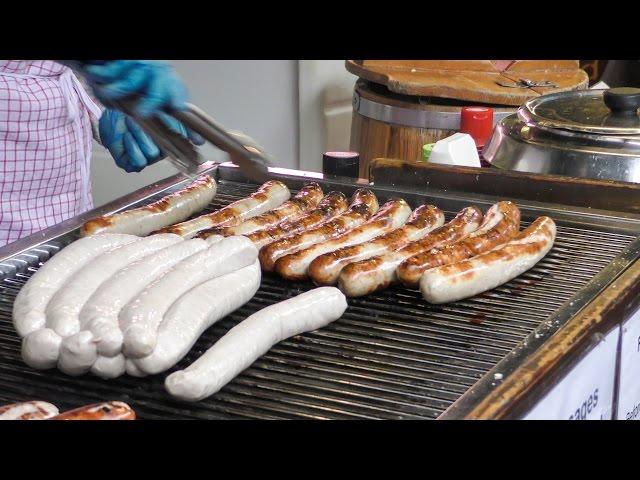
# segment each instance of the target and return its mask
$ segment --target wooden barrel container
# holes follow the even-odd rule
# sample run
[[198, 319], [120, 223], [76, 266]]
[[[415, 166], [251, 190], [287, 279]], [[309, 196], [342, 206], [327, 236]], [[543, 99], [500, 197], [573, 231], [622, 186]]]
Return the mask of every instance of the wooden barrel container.
[[420, 161], [422, 152], [422, 145], [440, 140], [459, 130], [461, 109], [466, 106], [488, 106], [494, 108], [494, 124], [517, 109], [525, 101], [545, 94], [587, 88], [589, 78], [576, 60], [347, 60], [344, 67], [359, 78], [355, 87], [350, 149], [360, 153], [360, 177], [368, 178], [370, 160], [379, 157], [396, 158], [408, 161]]
[[402, 159], [408, 161], [420, 161], [422, 154], [422, 146], [427, 143], [432, 143], [449, 136], [459, 130], [461, 109], [466, 106], [491, 106], [494, 110], [494, 125], [505, 116], [516, 112], [517, 108], [440, 98], [403, 95], [392, 92], [382, 85], [360, 79], [356, 83], [353, 100], [353, 110], [350, 143], [350, 149], [360, 153], [360, 178], [368, 178], [370, 160], [381, 157]]

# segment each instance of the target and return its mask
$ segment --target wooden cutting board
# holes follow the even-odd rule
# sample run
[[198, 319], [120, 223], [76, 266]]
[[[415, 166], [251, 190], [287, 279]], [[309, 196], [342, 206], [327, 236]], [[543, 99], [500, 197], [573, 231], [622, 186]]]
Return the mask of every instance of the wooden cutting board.
[[[346, 60], [346, 69], [359, 77], [372, 82], [384, 85], [392, 91], [403, 95], [435, 97], [462, 100], [497, 105], [507, 105], [518, 106], [528, 100], [547, 93], [584, 89], [588, 88], [588, 76], [579, 66], [579, 60], [399, 60]], [[500, 84], [514, 84], [523, 78], [539, 82], [546, 80], [553, 82], [557, 87], [510, 88]]]

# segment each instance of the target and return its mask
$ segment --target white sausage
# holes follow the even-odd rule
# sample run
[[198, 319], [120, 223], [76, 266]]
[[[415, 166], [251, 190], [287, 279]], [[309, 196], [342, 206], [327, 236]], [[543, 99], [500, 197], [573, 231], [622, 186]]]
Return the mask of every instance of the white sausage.
[[546, 255], [553, 245], [556, 233], [555, 223], [548, 217], [540, 217], [514, 239], [490, 251], [460, 262], [427, 270], [420, 279], [420, 288], [424, 298], [431, 303], [437, 304], [451, 302], [472, 296], [494, 288], [507, 282], [531, 268]]
[[119, 234], [106, 234], [99, 236], [79, 239], [61, 250], [40, 267], [19, 291], [13, 306], [13, 320], [16, 331], [22, 337], [45, 326], [45, 310], [51, 298], [62, 285], [86, 264], [97, 256], [116, 247], [135, 241], [135, 236]]
[[97, 359], [97, 349], [91, 332], [84, 330], [63, 339], [60, 345], [59, 354], [57, 365], [58, 369], [64, 373], [74, 376], [80, 375], [87, 372]]
[[233, 236], [226, 238], [204, 250], [184, 260], [176, 265], [164, 275], [148, 286], [119, 313], [119, 321], [124, 339], [124, 352], [126, 356], [137, 358], [151, 354], [156, 344], [157, 329], [166, 311], [180, 296], [201, 283], [252, 264], [257, 257], [258, 252], [252, 241], [242, 236]]
[[172, 194], [167, 195], [158, 201], [142, 207], [93, 219], [84, 224], [81, 232], [83, 236], [106, 232], [128, 233], [140, 236], [144, 236], [163, 227], [182, 221], [204, 209], [215, 197], [217, 189], [217, 185], [214, 179], [208, 176], [203, 176], [185, 188]]
[[79, 315], [80, 328], [90, 330], [98, 340], [96, 345], [99, 354], [109, 356], [117, 355], [121, 351], [122, 343], [122, 335], [119, 328], [118, 317], [120, 310], [149, 284], [180, 261], [208, 247], [208, 243], [201, 239], [191, 239], [171, 245], [141, 259], [121, 269], [99, 286], [84, 305]]
[[[70, 375], [79, 375], [87, 372], [100, 355], [99, 344], [103, 343], [110, 357], [119, 354], [122, 348], [123, 336], [118, 323], [118, 315], [122, 308], [156, 278], [183, 259], [204, 249], [210, 245], [221, 240], [221, 235], [206, 241], [195, 242], [191, 240], [179, 242], [142, 258], [128, 266], [121, 269], [100, 285], [81, 310], [80, 315], [98, 294], [98, 300], [91, 305], [98, 305], [97, 313], [100, 317], [91, 317], [94, 321], [90, 326], [79, 317], [81, 331], [62, 339], [58, 369]], [[159, 271], [157, 258], [158, 254], [172, 248], [180, 248], [180, 257]], [[186, 244], [191, 245], [188, 249], [181, 248]], [[108, 365], [106, 361], [102, 361], [103, 365]], [[88, 331], [84, 328], [94, 327]], [[131, 266], [136, 267], [131, 271]]]
[[60, 336], [50, 328], [42, 328], [31, 333], [24, 337], [22, 344], [22, 357], [26, 364], [36, 369], [47, 369], [52, 368], [56, 365], [59, 355], [60, 344], [62, 340]]
[[165, 315], [158, 332], [158, 340], [155, 348], [151, 355], [133, 360], [134, 364], [142, 371], [149, 374], [155, 374], [169, 369], [185, 356], [203, 332], [212, 325], [247, 302], [254, 296], [260, 285], [261, 277], [261, 271], [259, 261], [255, 260], [253, 264], [236, 271], [203, 283], [187, 293], [174, 303]]
[[180, 237], [172, 234], [162, 234], [137, 239], [136, 241], [102, 254], [79, 271], [54, 295], [46, 309], [47, 327], [51, 328], [63, 338], [78, 332], [80, 328], [78, 316], [83, 305], [101, 284], [120, 269], [133, 262], [162, 248], [181, 241]]
[[[141, 238], [137, 237], [135, 241], [102, 254], [92, 262], [81, 269], [53, 296], [46, 309], [47, 323], [47, 329], [37, 331], [25, 338], [23, 345], [23, 358], [26, 363], [36, 368], [51, 368], [52, 355], [58, 355], [60, 351], [61, 340], [78, 332], [80, 328], [78, 315], [85, 302], [100, 284], [125, 265], [172, 243], [181, 241], [178, 236], [167, 234]], [[76, 341], [70, 349], [65, 349], [65, 356], [82, 349], [81, 344]], [[65, 360], [65, 369], [73, 361]], [[78, 340], [91, 340], [86, 336], [82, 336]], [[82, 354], [83, 359], [92, 353]], [[56, 340], [55, 336], [61, 337]]]
[[147, 376], [147, 374], [138, 368], [133, 359], [129, 358], [126, 358], [125, 365], [126, 373], [131, 376], [133, 377], [140, 378]]
[[104, 379], [110, 379], [119, 377], [125, 373], [125, 368], [126, 360], [123, 354], [120, 354], [112, 357], [98, 356], [98, 357], [91, 367], [90, 371], [97, 376]]
[[[99, 377], [107, 379], [116, 378], [125, 373], [125, 358], [121, 351], [123, 336], [118, 323], [118, 311], [115, 315], [107, 324], [97, 319], [89, 324], [90, 329], [94, 336], [97, 348], [97, 357], [91, 369], [92, 373]], [[211, 245], [225, 238], [220, 235], [211, 236], [206, 239], [205, 244]], [[101, 346], [105, 341], [109, 341], [107, 353], [101, 353]], [[85, 347], [86, 351], [92, 349], [90, 341]], [[192, 239], [185, 242], [192, 242], [197, 239]], [[116, 355], [110, 352], [117, 350]], [[115, 324], [111, 324], [112, 320]]]
[[165, 387], [170, 394], [183, 400], [198, 401], [215, 393], [269, 350], [275, 344], [289, 337], [321, 328], [341, 317], [347, 307], [346, 297], [336, 287], [320, 287], [297, 296], [291, 299], [267, 307], [252, 315], [233, 328], [191, 365], [184, 370], [175, 372], [166, 378]]

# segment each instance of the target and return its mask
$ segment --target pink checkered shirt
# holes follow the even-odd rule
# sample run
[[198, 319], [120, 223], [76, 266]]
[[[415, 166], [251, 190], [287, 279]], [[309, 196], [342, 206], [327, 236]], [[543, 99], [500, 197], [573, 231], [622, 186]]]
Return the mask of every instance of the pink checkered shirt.
[[100, 110], [87, 95], [69, 68], [55, 62], [43, 60], [34, 61], [0, 60], [0, 246], [46, 228], [92, 208], [90, 180], [90, 162], [93, 139], [90, 114], [99, 116]]

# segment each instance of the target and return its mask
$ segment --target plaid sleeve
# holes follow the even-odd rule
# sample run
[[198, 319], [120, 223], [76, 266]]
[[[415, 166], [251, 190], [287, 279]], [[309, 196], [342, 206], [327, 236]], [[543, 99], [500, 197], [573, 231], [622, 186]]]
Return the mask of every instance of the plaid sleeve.
[[[66, 65], [63, 63], [62, 65], [68, 66], [68, 68], [72, 68], [78, 75], [76, 76], [84, 89], [89, 96], [98, 107], [99, 107], [102, 112], [105, 108], [101, 103], [95, 96], [90, 86], [89, 86], [81, 72], [75, 69], [70, 65]], [[93, 139], [101, 145], [102, 145], [99, 132], [99, 119], [95, 119], [93, 115], [89, 115], [91, 126]]]

